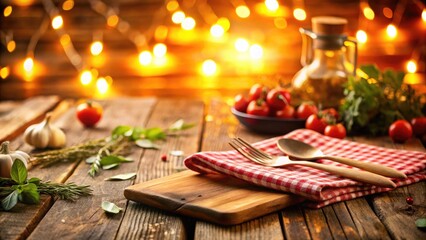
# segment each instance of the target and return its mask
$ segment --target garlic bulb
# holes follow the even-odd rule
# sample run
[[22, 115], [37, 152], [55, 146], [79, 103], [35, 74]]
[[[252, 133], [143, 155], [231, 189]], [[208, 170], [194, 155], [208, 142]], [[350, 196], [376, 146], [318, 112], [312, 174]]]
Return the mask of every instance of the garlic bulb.
[[59, 148], [64, 146], [66, 141], [66, 137], [63, 131], [59, 128], [50, 124], [51, 115], [48, 113], [45, 119], [41, 123], [32, 125], [28, 127], [24, 133], [24, 138], [25, 142], [35, 147], [40, 149], [47, 148]]
[[10, 172], [14, 161], [17, 159], [21, 160], [24, 164], [26, 168], [27, 167], [27, 163], [30, 157], [28, 154], [22, 151], [10, 151], [9, 147], [9, 143], [10, 142], [6, 141], [1, 144], [0, 149], [0, 177], [9, 178], [10, 178]]

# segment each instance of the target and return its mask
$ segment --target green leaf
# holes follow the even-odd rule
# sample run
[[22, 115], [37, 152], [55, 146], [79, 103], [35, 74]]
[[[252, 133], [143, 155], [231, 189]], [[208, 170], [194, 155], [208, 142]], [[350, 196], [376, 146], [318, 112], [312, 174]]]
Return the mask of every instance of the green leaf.
[[99, 158], [96, 156], [92, 156], [88, 158], [84, 161], [88, 164], [92, 164]]
[[117, 126], [114, 130], [113, 128], [112, 135], [113, 137], [124, 136], [128, 131], [132, 130], [132, 127], [130, 126], [125, 126], [121, 125], [123, 126]]
[[19, 184], [24, 184], [27, 179], [27, 171], [26, 167], [22, 161], [23, 160], [17, 159], [14, 160], [11, 170], [11, 178], [16, 182]]
[[1, 201], [1, 205], [4, 210], [8, 211], [14, 207], [17, 203], [18, 201], [18, 197], [19, 193], [18, 190], [15, 190], [7, 196]]
[[102, 166], [103, 171], [104, 170], [108, 170], [116, 167], [119, 166], [119, 163], [114, 163], [116, 164], [113, 164]]
[[145, 136], [145, 138], [153, 141], [161, 139], [165, 139], [166, 138], [166, 134], [163, 129], [157, 127], [155, 128], [146, 129]]
[[364, 65], [359, 68], [371, 78], [378, 79], [379, 77], [380, 72], [378, 68], [376, 67], [378, 66], [372, 65]]
[[107, 181], [117, 180], [121, 181], [126, 180], [128, 180], [136, 177], [137, 174], [135, 173], [128, 173], [124, 174], [121, 174], [117, 175], [107, 178], [103, 179]]
[[127, 159], [120, 156], [110, 155], [109, 155], [101, 158], [100, 163], [103, 167], [104, 166], [115, 164], [119, 164], [125, 162], [130, 162], [134, 161], [131, 159]]
[[40, 195], [38, 191], [37, 190], [37, 186], [33, 183], [30, 183], [23, 185], [21, 194], [20, 195], [20, 199], [23, 203], [32, 204], [36, 204], [40, 202]]
[[170, 131], [176, 131], [188, 129], [193, 127], [194, 126], [196, 125], [194, 124], [189, 124], [185, 123], [183, 119], [180, 119], [178, 120], [172, 124], [169, 128]]
[[130, 137], [132, 141], [137, 141], [135, 140], [141, 139], [141, 137], [145, 135], [146, 131], [146, 129], [138, 127], [135, 127], [132, 132], [132, 133]]
[[41, 180], [38, 178], [32, 177], [34, 178], [31, 178], [26, 182], [30, 183], [34, 183], [35, 185], [39, 185]]
[[119, 213], [123, 209], [119, 207], [113, 203], [108, 201], [103, 201], [101, 206], [104, 211], [108, 213], [111, 213], [115, 214]]
[[160, 146], [155, 144], [150, 140], [146, 139], [142, 139], [138, 140], [134, 143], [138, 146], [145, 149], [160, 149]]
[[426, 218], [420, 218], [416, 220], [415, 223], [418, 228], [426, 228]]

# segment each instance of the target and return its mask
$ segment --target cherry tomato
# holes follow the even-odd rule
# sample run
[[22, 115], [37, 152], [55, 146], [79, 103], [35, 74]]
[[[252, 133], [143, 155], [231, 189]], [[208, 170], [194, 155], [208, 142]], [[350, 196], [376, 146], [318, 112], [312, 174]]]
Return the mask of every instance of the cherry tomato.
[[327, 125], [326, 121], [318, 116], [318, 114], [311, 114], [307, 119], [305, 124], [305, 128], [312, 130], [313, 130], [322, 134], [324, 134], [324, 131]]
[[337, 124], [331, 125], [327, 125], [324, 130], [324, 135], [335, 138], [344, 139], [346, 136], [346, 129], [343, 124], [339, 123]]
[[318, 110], [318, 109], [313, 103], [307, 102], [303, 102], [297, 109], [296, 113], [297, 117], [298, 118], [303, 119], [307, 119], [310, 115], [315, 114], [317, 114]]
[[339, 115], [338, 111], [334, 108], [326, 108], [328, 109], [324, 109], [320, 111], [320, 114], [327, 117], [329, 116], [335, 118], [333, 119], [337, 120], [339, 119]]
[[286, 105], [284, 108], [275, 112], [275, 117], [280, 118], [287, 119], [291, 118], [295, 118], [295, 109], [294, 107], [290, 105]]
[[283, 88], [278, 88], [278, 90], [284, 97], [285, 98], [288, 105], [291, 103], [291, 93], [287, 90]]
[[260, 116], [268, 116], [270, 111], [269, 107], [268, 106], [264, 100], [259, 99], [257, 100], [250, 101], [250, 102], [247, 108], [247, 114], [255, 115]]
[[409, 122], [405, 120], [398, 120], [396, 121], [390, 125], [389, 130], [389, 135], [392, 140], [393, 141], [397, 143], [403, 143], [409, 139], [411, 138], [413, 131], [411, 126]]
[[77, 108], [76, 113], [77, 117], [82, 124], [86, 127], [92, 127], [98, 123], [102, 116], [103, 111], [102, 107], [99, 103], [88, 101], [78, 105]]
[[283, 109], [287, 104], [287, 100], [283, 94], [277, 89], [272, 89], [267, 93], [266, 100], [269, 107], [275, 110]]
[[235, 96], [234, 101], [234, 108], [238, 111], [242, 112], [246, 112], [249, 102], [244, 95], [240, 94], [239, 94]]
[[411, 121], [412, 129], [415, 136], [420, 137], [426, 134], [426, 117], [425, 116], [421, 117], [413, 118]]
[[255, 100], [260, 99], [258, 98], [265, 99], [266, 97], [266, 95], [268, 91], [268, 88], [265, 86], [261, 84], [255, 84], [250, 88], [249, 93], [249, 101]]

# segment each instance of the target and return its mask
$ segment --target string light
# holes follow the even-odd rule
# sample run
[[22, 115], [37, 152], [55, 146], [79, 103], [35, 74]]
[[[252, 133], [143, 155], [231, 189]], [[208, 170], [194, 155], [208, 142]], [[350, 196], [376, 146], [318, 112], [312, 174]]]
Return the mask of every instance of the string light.
[[203, 75], [208, 76], [212, 76], [216, 74], [217, 72], [217, 66], [216, 62], [210, 59], [206, 60], [205, 60], [202, 65], [202, 71]]
[[179, 7], [179, 3], [177, 1], [173, 0], [169, 1], [166, 5], [166, 9], [170, 12], [172, 12], [178, 9]]
[[71, 11], [69, 10], [73, 9], [74, 5], [74, 1], [72, 0], [65, 0], [62, 5], [62, 9], [65, 11]]
[[139, 55], [139, 62], [140, 64], [145, 66], [151, 64], [152, 62], [152, 57], [153, 59], [151, 52], [147, 51], [142, 51]]
[[239, 5], [241, 6], [237, 6], [235, 11], [238, 17], [243, 18], [248, 18], [250, 15], [250, 9], [245, 5]]
[[11, 40], [7, 42], [7, 48], [8, 52], [13, 52], [15, 50], [16, 46], [16, 42], [13, 40]]
[[363, 30], [358, 30], [356, 34], [356, 38], [358, 42], [363, 44], [367, 42], [368, 38], [367, 33]]
[[101, 54], [103, 50], [103, 46], [102, 42], [98, 41], [96, 41], [92, 43], [90, 49], [91, 53], [93, 56], [97, 56]]
[[3, 11], [4, 18], [5, 17], [9, 17], [11, 14], [13, 9], [12, 6], [8, 5], [10, 6], [6, 6]]
[[415, 61], [413, 60], [411, 60], [407, 62], [406, 67], [407, 72], [411, 73], [415, 73], [417, 70], [417, 65]]
[[24, 70], [28, 73], [32, 72], [34, 67], [34, 61], [32, 57], [27, 57], [24, 62], [23, 65]]
[[263, 57], [263, 49], [260, 45], [256, 44], [252, 44], [254, 45], [251, 45], [249, 51], [251, 58], [255, 60], [260, 59]]
[[101, 77], [97, 79], [96, 83], [97, 91], [101, 94], [103, 95], [107, 93], [112, 82], [112, 78], [108, 76], [106, 77]]
[[185, 13], [182, 11], [176, 11], [176, 12], [172, 14], [172, 22], [176, 24], [181, 24], [184, 20], [186, 17]]
[[9, 67], [2, 67], [4, 68], [0, 68], [0, 76], [2, 79], [6, 79], [9, 75], [10, 74], [10, 70]]
[[190, 30], [194, 29], [196, 25], [196, 21], [191, 17], [187, 17], [182, 21], [181, 25], [182, 29], [186, 30]]
[[293, 15], [296, 20], [303, 21], [305, 20], [307, 16], [305, 10], [300, 8], [295, 8], [293, 11]]
[[110, 15], [107, 19], [107, 25], [111, 27], [115, 27], [117, 26], [119, 22], [119, 17], [115, 14]]
[[394, 39], [397, 35], [397, 31], [396, 27], [392, 24], [389, 24], [386, 29], [387, 34], [389, 38]]
[[153, 48], [153, 54], [155, 57], [160, 58], [165, 57], [165, 56], [167, 52], [167, 46], [165, 44], [161, 43], [157, 43]]
[[264, 2], [267, 9], [271, 11], [275, 11], [279, 9], [279, 4], [277, 0], [265, 0], [265, 2]]
[[239, 52], [246, 52], [249, 48], [250, 44], [249, 43], [246, 39], [242, 38], [238, 38], [235, 42], [234, 47], [235, 45], [235, 49]]
[[52, 23], [51, 24], [53, 28], [54, 29], [56, 30], [62, 28], [63, 24], [63, 20], [62, 16], [58, 15], [56, 16], [52, 19]]
[[426, 22], [426, 9], [423, 9], [421, 16], [423, 22]]
[[374, 20], [375, 16], [375, 14], [373, 10], [368, 6], [368, 3], [366, 7], [365, 8], [364, 6], [363, 13], [366, 19], [367, 18], [369, 20]]
[[225, 32], [224, 28], [220, 25], [219, 24], [215, 24], [211, 26], [210, 30], [210, 34], [214, 37], [218, 38], [223, 36]]
[[92, 72], [89, 70], [85, 70], [81, 73], [80, 77], [80, 81], [82, 84], [83, 85], [88, 85], [92, 82], [93, 78]]

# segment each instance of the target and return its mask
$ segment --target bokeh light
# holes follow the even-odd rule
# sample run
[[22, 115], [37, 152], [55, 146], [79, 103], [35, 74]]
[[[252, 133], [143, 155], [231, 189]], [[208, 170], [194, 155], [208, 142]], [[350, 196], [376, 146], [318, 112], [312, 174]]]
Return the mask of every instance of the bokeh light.
[[296, 20], [302, 21], [306, 20], [307, 15], [306, 14], [305, 10], [304, 10], [300, 8], [297, 8], [293, 10], [293, 15]]
[[173, 13], [172, 18], [172, 22], [176, 24], [181, 24], [185, 18], [186, 16], [184, 12], [180, 11], [175, 11], [177, 12]]
[[9, 67], [3, 67], [1, 68], [0, 69], [0, 76], [2, 79], [6, 79], [9, 75], [10, 74], [10, 70]]
[[235, 11], [238, 17], [243, 18], [248, 18], [250, 15], [250, 10], [247, 6], [243, 5], [239, 5], [241, 6], [236, 7], [236, 10]]
[[411, 73], [415, 73], [417, 70], [417, 65], [415, 61], [413, 60], [411, 60], [407, 62], [406, 67], [407, 72]]
[[359, 43], [366, 43], [368, 39], [367, 33], [363, 30], [358, 30], [356, 34], [356, 38]]
[[32, 71], [34, 67], [34, 61], [32, 57], [27, 57], [24, 62], [23, 65], [25, 71], [28, 72], [32, 72]]
[[249, 50], [250, 56], [251, 58], [255, 60], [260, 59], [263, 57], [263, 50], [262, 46], [261, 46], [257, 44], [252, 44], [254, 45], [251, 45]]
[[218, 24], [213, 24], [215, 25], [212, 25], [210, 29], [210, 33], [213, 37], [217, 37], [218, 38], [223, 36], [225, 31], [223, 27], [222, 26]]
[[51, 24], [53, 29], [58, 29], [62, 28], [63, 24], [63, 20], [62, 16], [58, 15], [56, 16], [52, 19], [52, 20]]
[[370, 7], [366, 7], [363, 9], [363, 13], [366, 19], [367, 18], [369, 20], [374, 20], [375, 16], [375, 14], [373, 10]]
[[152, 62], [152, 57], [153, 59], [151, 52], [150, 52], [146, 50], [144, 51], [142, 51], [139, 55], [139, 62], [140, 64], [145, 66], [151, 64]]
[[181, 25], [182, 29], [186, 30], [190, 30], [194, 29], [196, 25], [196, 21], [191, 17], [187, 17], [182, 21]]
[[202, 65], [202, 71], [203, 75], [208, 76], [212, 76], [216, 74], [217, 72], [217, 66], [216, 62], [210, 59], [206, 60], [205, 60]]
[[164, 57], [166, 55], [167, 51], [167, 46], [163, 43], [157, 43], [153, 48], [153, 55], [156, 57], [161, 58], [159, 57]]
[[246, 52], [249, 48], [250, 44], [249, 43], [246, 39], [242, 38], [238, 38], [235, 42], [234, 47], [235, 45], [235, 49], [239, 52]]
[[12, 6], [8, 5], [10, 6], [6, 6], [3, 11], [4, 18], [5, 17], [7, 17], [11, 15], [13, 9]]
[[386, 29], [386, 30], [388, 37], [392, 38], [392, 39], [396, 37], [397, 35], [397, 31], [396, 27], [392, 24], [389, 24]]
[[103, 50], [103, 45], [101, 41], [96, 41], [91, 44], [90, 50], [92, 54], [92, 55], [97, 56], [101, 54]]

